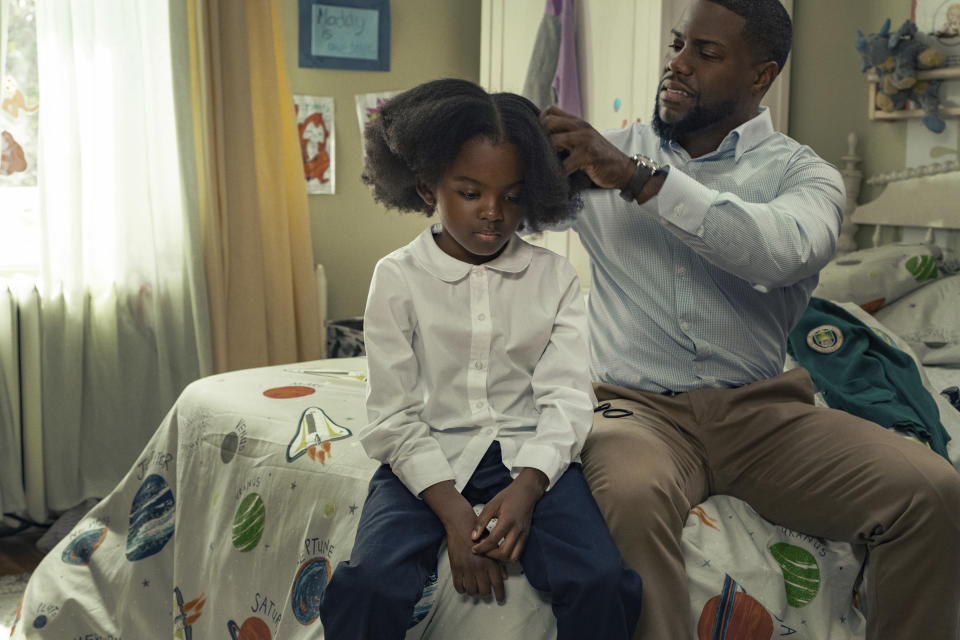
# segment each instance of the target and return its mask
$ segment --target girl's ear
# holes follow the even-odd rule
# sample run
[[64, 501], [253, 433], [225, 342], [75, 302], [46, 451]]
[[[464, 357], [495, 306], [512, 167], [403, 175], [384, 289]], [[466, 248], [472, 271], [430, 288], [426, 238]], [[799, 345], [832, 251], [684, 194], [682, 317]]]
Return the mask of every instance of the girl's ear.
[[427, 205], [433, 207], [436, 203], [436, 199], [432, 190], [429, 186], [424, 183], [418, 183], [416, 188], [417, 192]]

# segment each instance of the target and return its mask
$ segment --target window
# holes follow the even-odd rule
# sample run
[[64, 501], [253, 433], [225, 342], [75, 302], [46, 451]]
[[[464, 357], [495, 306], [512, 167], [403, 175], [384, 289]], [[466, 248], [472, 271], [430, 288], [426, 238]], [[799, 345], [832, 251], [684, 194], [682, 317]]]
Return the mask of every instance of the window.
[[22, 273], [35, 274], [40, 270], [41, 224], [38, 196], [37, 149], [39, 110], [35, 8], [36, 0], [0, 0], [0, 101], [0, 207], [0, 276]]

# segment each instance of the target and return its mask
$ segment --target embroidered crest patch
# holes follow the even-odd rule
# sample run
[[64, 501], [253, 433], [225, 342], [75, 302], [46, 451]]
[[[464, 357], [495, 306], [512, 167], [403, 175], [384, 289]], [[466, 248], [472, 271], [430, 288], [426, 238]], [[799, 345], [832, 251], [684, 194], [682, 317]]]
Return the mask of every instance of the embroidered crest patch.
[[893, 340], [887, 333], [875, 327], [871, 327], [872, 331], [882, 340], [888, 345], [893, 347], [897, 347], [896, 343]]
[[843, 334], [836, 326], [830, 325], [822, 325], [811, 330], [807, 336], [807, 343], [810, 348], [821, 353], [833, 353], [841, 348], [843, 341]]

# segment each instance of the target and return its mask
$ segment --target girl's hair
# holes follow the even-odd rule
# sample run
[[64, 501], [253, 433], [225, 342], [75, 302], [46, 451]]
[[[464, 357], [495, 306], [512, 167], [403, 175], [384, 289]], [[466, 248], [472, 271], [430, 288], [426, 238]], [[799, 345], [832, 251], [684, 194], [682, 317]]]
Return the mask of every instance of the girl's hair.
[[539, 121], [539, 109], [528, 99], [512, 93], [489, 93], [472, 82], [456, 79], [441, 79], [424, 83], [395, 96], [383, 104], [377, 117], [368, 124], [364, 131], [366, 162], [361, 180], [372, 187], [374, 198], [389, 208], [433, 214], [434, 207], [425, 203], [416, 190], [418, 184], [436, 185], [455, 160], [464, 143], [478, 136], [497, 144], [510, 142], [516, 146], [522, 168], [526, 226], [534, 231], [572, 217], [580, 199], [564, 174], [559, 159]]

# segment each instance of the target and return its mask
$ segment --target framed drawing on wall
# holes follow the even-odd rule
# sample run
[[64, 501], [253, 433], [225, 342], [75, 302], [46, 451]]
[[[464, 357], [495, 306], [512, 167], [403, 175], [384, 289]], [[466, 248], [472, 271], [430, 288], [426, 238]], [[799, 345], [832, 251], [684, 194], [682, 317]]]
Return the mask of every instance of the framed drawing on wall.
[[353, 70], [388, 71], [390, 62], [390, 19], [389, 0], [298, 0], [299, 67], [310, 67]]

